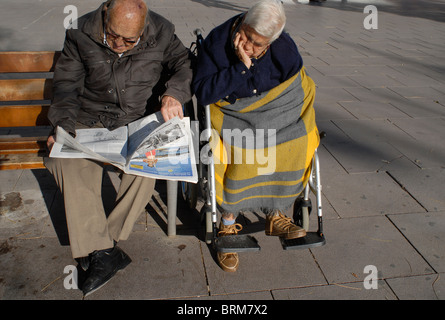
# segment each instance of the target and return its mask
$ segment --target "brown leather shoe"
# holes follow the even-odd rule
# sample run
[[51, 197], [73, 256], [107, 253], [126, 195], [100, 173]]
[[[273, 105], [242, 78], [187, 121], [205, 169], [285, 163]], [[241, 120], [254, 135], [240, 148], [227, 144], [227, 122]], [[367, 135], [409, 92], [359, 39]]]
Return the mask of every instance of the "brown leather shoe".
[[[217, 259], [220, 266], [224, 271], [229, 272], [233, 272], [237, 271], [239, 264], [239, 258], [237, 253], [227, 253], [217, 252]], [[218, 236], [235, 235], [242, 230], [242, 225], [237, 223], [230, 225], [224, 225], [221, 221], [220, 226], [220, 231], [218, 232]]]
[[303, 237], [306, 235], [306, 231], [302, 228], [298, 226], [291, 222], [291, 218], [287, 217], [278, 211], [275, 215], [267, 215], [266, 220], [265, 234], [268, 236], [277, 236], [282, 237], [285, 239], [293, 239]]

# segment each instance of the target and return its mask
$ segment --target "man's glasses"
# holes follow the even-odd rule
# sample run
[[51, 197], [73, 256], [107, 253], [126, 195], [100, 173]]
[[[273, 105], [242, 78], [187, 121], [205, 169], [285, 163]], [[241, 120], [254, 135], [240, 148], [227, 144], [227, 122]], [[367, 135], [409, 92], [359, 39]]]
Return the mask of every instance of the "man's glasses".
[[140, 37], [136, 38], [126, 38], [122, 36], [118, 35], [111, 31], [106, 27], [105, 29], [105, 33], [108, 41], [115, 41], [120, 38], [121, 38], [123, 42], [126, 47], [134, 46], [138, 41]]

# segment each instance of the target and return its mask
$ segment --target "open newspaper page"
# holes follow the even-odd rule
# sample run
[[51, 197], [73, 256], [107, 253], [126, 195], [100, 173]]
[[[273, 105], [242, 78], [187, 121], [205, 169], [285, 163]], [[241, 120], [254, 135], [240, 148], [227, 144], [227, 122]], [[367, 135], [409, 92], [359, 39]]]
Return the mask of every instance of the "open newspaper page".
[[124, 170], [127, 156], [127, 127], [122, 127], [112, 131], [105, 128], [100, 128], [82, 129], [76, 130], [76, 139], [69, 135], [62, 127], [57, 127], [56, 132], [56, 141], [50, 153], [50, 157], [63, 158], [87, 158], [109, 163], [118, 167]]
[[[180, 119], [176, 117], [165, 123], [164, 124], [161, 116], [154, 113], [151, 118], [144, 118], [142, 122], [138, 123], [133, 123], [129, 125], [129, 162], [127, 163], [126, 172], [162, 179], [197, 182], [197, 174], [195, 157], [190, 129], [190, 118]], [[151, 128], [156, 126], [155, 122], [157, 122], [157, 128], [148, 135], [141, 134], [147, 126]]]
[[197, 182], [197, 175], [195, 155], [191, 135], [189, 118], [180, 119], [176, 117], [167, 122], [163, 121], [162, 113], [158, 112], [133, 122], [123, 127], [110, 131], [106, 128], [76, 129], [76, 138], [71, 137], [61, 126], [56, 128], [56, 140], [49, 157], [68, 158], [88, 158], [112, 164], [127, 173], [161, 179]]

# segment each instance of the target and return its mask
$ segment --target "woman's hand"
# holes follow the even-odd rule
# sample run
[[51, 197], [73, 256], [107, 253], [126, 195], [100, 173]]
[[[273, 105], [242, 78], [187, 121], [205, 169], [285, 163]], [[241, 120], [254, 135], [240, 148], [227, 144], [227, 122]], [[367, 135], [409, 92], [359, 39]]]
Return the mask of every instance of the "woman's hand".
[[234, 46], [235, 52], [236, 54], [239, 58], [246, 66], [249, 70], [250, 69], [252, 62], [251, 60], [244, 50], [244, 46], [246, 42], [246, 41], [241, 38], [241, 34], [239, 32], [235, 34]]

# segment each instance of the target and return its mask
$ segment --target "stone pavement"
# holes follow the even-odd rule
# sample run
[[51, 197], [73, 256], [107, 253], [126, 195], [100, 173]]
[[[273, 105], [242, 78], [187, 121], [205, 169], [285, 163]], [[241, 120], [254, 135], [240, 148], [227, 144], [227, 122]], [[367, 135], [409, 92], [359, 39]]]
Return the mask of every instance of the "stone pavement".
[[[445, 299], [445, 143], [445, 64], [445, 1], [387, 0], [349, 1], [329, 0], [318, 5], [289, 0], [284, 1], [288, 18], [287, 29], [298, 45], [307, 69], [317, 85], [316, 107], [318, 128], [328, 134], [319, 148], [323, 190], [325, 246], [306, 250], [283, 251], [277, 239], [265, 237], [262, 228], [264, 215], [252, 213], [246, 218], [252, 223], [249, 230], [259, 241], [262, 251], [242, 254], [240, 268], [236, 274], [225, 273], [217, 265], [210, 249], [197, 238], [199, 222], [198, 210], [187, 210], [181, 202], [178, 207], [177, 237], [166, 237], [166, 209], [165, 182], [158, 182], [156, 194], [136, 225], [132, 237], [119, 245], [133, 258], [133, 263], [87, 299], [187, 299], [200, 300], [223, 299], [271, 300], [336, 299], [344, 300], [395, 299]], [[67, 242], [62, 200], [50, 175], [44, 170], [1, 171], [0, 254], [0, 299], [82, 299], [81, 291], [64, 289], [65, 266], [74, 265]], [[58, 0], [3, 0], [0, 15], [0, 50], [60, 50], [64, 39], [63, 10], [66, 5], [76, 5], [80, 15], [96, 8], [102, 1]], [[200, 27], [205, 35], [215, 26], [249, 7], [255, 1], [209, 0], [151, 0], [151, 9], [170, 19], [176, 26], [178, 35], [187, 46], [194, 40], [192, 30]], [[363, 9], [370, 3], [378, 8], [378, 29], [365, 30]], [[115, 171], [111, 168], [105, 176], [106, 207], [110, 208], [118, 179]], [[364, 268], [369, 265], [374, 266], [378, 276], [377, 289], [366, 289], [371, 272]], [[311, 227], [316, 228], [314, 216]]]

